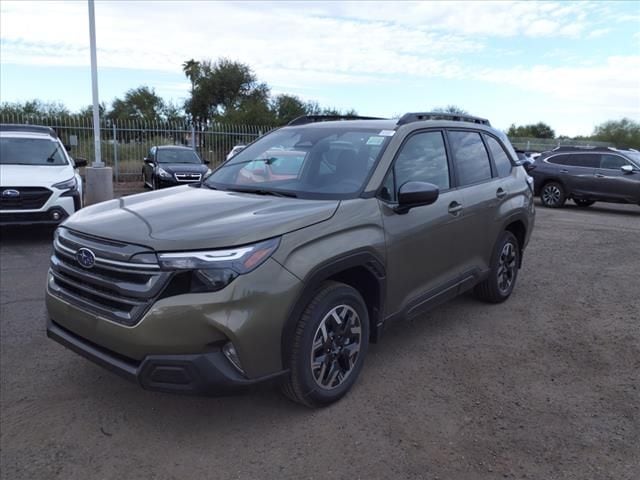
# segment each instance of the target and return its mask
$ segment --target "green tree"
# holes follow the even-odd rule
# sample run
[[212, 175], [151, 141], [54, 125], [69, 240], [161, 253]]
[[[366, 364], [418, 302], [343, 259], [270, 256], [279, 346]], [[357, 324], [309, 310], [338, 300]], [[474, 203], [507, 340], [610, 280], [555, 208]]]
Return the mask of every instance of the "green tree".
[[185, 61], [182, 65], [183, 71], [186, 76], [191, 82], [191, 94], [193, 95], [195, 88], [196, 83], [200, 77], [201, 71], [201, 63], [193, 59]]
[[460, 107], [459, 107], [455, 105], [448, 105], [445, 107], [437, 107], [432, 110], [433, 112], [440, 113], [453, 114], [464, 115], [468, 115], [468, 112]]
[[32, 118], [45, 117], [62, 117], [70, 115], [70, 111], [62, 104], [58, 102], [44, 102], [37, 99], [23, 102], [4, 102], [0, 103], [0, 114], [3, 118], [16, 117], [28, 117]]
[[111, 110], [107, 113], [107, 117], [112, 120], [119, 121], [135, 120], [140, 121], [149, 122], [162, 120], [166, 107], [164, 100], [156, 94], [154, 89], [146, 86], [141, 86], [137, 88], [128, 90], [125, 94], [124, 99], [117, 98], [113, 101]]
[[537, 124], [532, 124], [521, 126], [511, 125], [507, 132], [508, 137], [527, 137], [534, 138], [555, 139], [555, 131], [548, 125], [542, 122], [538, 122]]
[[275, 118], [277, 123], [283, 125], [288, 123], [292, 120], [296, 118], [307, 114], [307, 105], [299, 97], [285, 94], [281, 94], [272, 99], [271, 104], [271, 109]]
[[627, 118], [623, 118], [620, 120], [611, 120], [596, 126], [592, 135], [593, 140], [609, 142], [620, 148], [640, 148], [640, 122]]

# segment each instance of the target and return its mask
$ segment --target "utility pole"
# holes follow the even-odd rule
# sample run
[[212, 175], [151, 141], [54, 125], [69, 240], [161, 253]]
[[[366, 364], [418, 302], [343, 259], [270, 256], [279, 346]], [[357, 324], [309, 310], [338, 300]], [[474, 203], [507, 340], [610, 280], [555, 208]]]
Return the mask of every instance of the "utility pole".
[[111, 199], [113, 198], [113, 186], [112, 169], [106, 166], [102, 160], [101, 155], [100, 126], [100, 119], [98, 89], [97, 66], [96, 39], [95, 21], [94, 0], [88, 0], [90, 41], [91, 70], [92, 84], [93, 112], [94, 148], [94, 160], [91, 166], [86, 169], [86, 196], [85, 200], [87, 204], [92, 204]]

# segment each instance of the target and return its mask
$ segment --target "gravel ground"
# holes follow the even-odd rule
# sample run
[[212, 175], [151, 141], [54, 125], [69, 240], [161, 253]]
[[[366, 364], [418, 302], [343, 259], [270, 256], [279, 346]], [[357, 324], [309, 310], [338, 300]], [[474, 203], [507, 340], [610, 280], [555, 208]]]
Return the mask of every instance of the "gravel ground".
[[268, 386], [246, 395], [220, 398], [187, 397], [147, 392], [99, 368], [45, 337], [44, 285], [52, 233], [35, 230], [4, 231], [1, 250], [0, 371], [0, 476], [4, 479], [187, 479], [191, 478], [292, 479], [344, 478], [455, 479], [531, 478], [536, 479], [638, 479], [640, 464], [640, 258], [637, 251], [640, 234], [640, 208], [599, 204], [590, 208], [538, 209], [537, 223], [513, 297], [502, 305], [485, 305], [465, 295], [418, 321], [400, 323], [387, 330], [381, 343], [371, 348], [362, 375], [352, 392], [338, 404], [315, 412], [290, 403]]

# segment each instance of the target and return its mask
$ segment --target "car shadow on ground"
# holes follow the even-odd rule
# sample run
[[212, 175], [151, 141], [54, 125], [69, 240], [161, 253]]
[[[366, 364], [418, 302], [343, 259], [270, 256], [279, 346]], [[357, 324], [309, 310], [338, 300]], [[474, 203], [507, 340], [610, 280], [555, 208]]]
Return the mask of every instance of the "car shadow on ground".
[[599, 202], [587, 207], [580, 207], [571, 201], [568, 201], [563, 207], [553, 209], [543, 206], [539, 200], [536, 200], [536, 208], [538, 209], [551, 210], [559, 212], [580, 212], [588, 214], [611, 214], [636, 218], [640, 217], [640, 206], [629, 204], [622, 204]]

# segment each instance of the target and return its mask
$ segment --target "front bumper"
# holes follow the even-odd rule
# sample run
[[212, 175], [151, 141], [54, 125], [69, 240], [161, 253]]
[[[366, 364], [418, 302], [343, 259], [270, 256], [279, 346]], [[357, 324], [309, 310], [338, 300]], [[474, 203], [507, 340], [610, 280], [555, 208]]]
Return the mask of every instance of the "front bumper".
[[65, 209], [59, 206], [55, 206], [43, 211], [6, 211], [0, 212], [0, 226], [11, 225], [57, 225], [70, 216]]
[[121, 356], [85, 340], [60, 326], [52, 320], [47, 321], [47, 336], [66, 347], [112, 372], [149, 390], [177, 393], [219, 395], [238, 391], [254, 385], [278, 378], [288, 372], [284, 371], [258, 378], [247, 379], [234, 369], [221, 351], [187, 355], [149, 355], [139, 362]]

